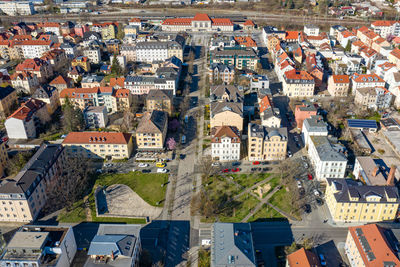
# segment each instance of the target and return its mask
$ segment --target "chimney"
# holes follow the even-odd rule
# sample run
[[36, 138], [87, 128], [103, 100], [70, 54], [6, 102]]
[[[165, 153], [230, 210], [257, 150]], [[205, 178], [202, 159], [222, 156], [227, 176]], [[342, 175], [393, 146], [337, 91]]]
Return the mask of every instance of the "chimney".
[[372, 176], [375, 177], [376, 177], [379, 171], [379, 167], [377, 164], [372, 172]]
[[390, 169], [390, 170], [387, 180], [387, 185], [390, 186], [394, 186], [395, 184], [395, 178], [396, 166], [394, 165], [392, 165]]

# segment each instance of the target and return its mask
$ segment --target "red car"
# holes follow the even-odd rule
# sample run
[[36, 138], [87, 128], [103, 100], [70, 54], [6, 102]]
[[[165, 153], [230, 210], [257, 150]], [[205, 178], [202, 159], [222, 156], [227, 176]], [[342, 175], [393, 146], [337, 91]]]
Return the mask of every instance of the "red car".
[[222, 170], [223, 173], [225, 173], [229, 172], [229, 169], [226, 169]]
[[231, 170], [233, 172], [239, 172], [240, 170], [240, 168], [236, 168]]
[[313, 178], [312, 174], [308, 173], [307, 177], [308, 175], [308, 180], [313, 180]]
[[259, 165], [261, 163], [258, 161], [256, 161], [251, 164], [255, 165]]

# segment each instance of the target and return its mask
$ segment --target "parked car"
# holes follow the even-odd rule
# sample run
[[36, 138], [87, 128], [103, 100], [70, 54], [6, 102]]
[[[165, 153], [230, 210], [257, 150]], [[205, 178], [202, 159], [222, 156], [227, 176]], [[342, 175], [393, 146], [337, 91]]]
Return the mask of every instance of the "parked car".
[[239, 162], [232, 162], [232, 166], [240, 166], [241, 163]]
[[144, 169], [140, 171], [143, 173], [151, 173], [151, 170], [149, 169]]
[[161, 168], [163, 168], [167, 165], [165, 163], [161, 162], [157, 162], [156, 165], [156, 167]]
[[265, 167], [267, 168], [263, 168], [263, 171], [266, 172], [271, 170], [271, 168]]
[[158, 168], [157, 171], [157, 173], [167, 173], [168, 171], [168, 169], [162, 168]]
[[297, 186], [298, 188], [302, 188], [302, 186], [301, 181], [297, 181]]
[[218, 162], [213, 162], [212, 165], [214, 167], [220, 166], [220, 163]]
[[319, 254], [320, 262], [322, 266], [326, 266], [327, 264], [325, 259], [323, 255], [324, 254]]
[[315, 196], [320, 196], [320, 192], [316, 189], [314, 189], [313, 192]]
[[227, 173], [231, 170], [227, 169], [222, 170], [223, 173]]
[[255, 161], [251, 163], [254, 165], [259, 165], [261, 163], [259, 161]]
[[307, 174], [308, 180], [313, 180], [313, 177], [311, 173], [309, 173]]
[[180, 154], [180, 159], [183, 159], [181, 160], [185, 159], [186, 155], [184, 154]]
[[236, 168], [231, 170], [233, 172], [239, 172], [240, 170], [240, 168]]
[[146, 163], [140, 163], [139, 162], [138, 167], [143, 168], [147, 167], [150, 165]]

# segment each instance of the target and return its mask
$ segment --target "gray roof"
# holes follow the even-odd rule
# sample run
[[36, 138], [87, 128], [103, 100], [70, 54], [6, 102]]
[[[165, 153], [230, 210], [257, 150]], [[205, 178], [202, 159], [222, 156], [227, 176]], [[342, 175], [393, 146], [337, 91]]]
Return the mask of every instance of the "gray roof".
[[135, 247], [136, 237], [132, 235], [96, 235], [93, 239], [91, 243], [89, 248], [88, 255], [110, 255], [114, 254], [116, 256], [121, 255], [127, 257], [132, 257], [133, 252]]
[[239, 114], [242, 118], [243, 116], [243, 103], [229, 102], [212, 102], [211, 105], [211, 115], [212, 117], [216, 115], [217, 114], [227, 111], [230, 111], [234, 113]]
[[144, 49], [166, 49], [170, 47], [177, 47], [182, 48], [180, 44], [178, 42], [174, 41], [167, 41], [163, 42], [157, 41], [151, 41], [149, 42], [138, 42], [136, 46], [137, 50]]
[[211, 266], [234, 266], [251, 267], [256, 266], [255, 256], [250, 224], [244, 223], [215, 223], [213, 226], [213, 245], [211, 248]]
[[310, 136], [311, 140], [316, 148], [316, 149], [321, 161], [334, 161], [347, 162], [347, 159], [342, 152], [344, 149], [343, 147], [337, 144], [332, 144], [326, 136]]
[[213, 51], [211, 54], [217, 57], [234, 56], [245, 56], [254, 58], [258, 58], [257, 54], [255, 53], [253, 49], [249, 48], [250, 49], [236, 48], [232, 48], [234, 49], [229, 49], [219, 50]]
[[260, 116], [261, 116], [262, 120], [267, 120], [272, 117], [280, 118], [279, 111], [279, 109], [277, 108], [268, 107], [268, 108], [264, 110]]
[[[243, 102], [243, 92], [239, 91], [237, 87], [233, 85], [218, 85], [214, 86], [211, 86], [210, 90], [211, 94], [210, 97], [212, 100], [231, 102]], [[227, 94], [228, 99], [223, 101], [222, 97]]]
[[267, 127], [260, 125], [252, 123], [249, 123], [248, 127], [250, 134], [249, 132], [250, 137], [253, 137], [262, 138], [266, 140], [274, 136], [280, 136], [283, 140], [287, 140], [288, 135], [286, 127], [277, 128]]
[[16, 232], [7, 246], [7, 249], [17, 248], [38, 249], [42, 249], [48, 238], [49, 234], [49, 232], [27, 232], [19, 231], [17, 232]]
[[105, 106], [89, 106], [85, 108], [84, 112], [85, 114], [94, 113], [107, 113], [107, 110]]
[[151, 113], [147, 112], [144, 114], [137, 128], [136, 132], [139, 133], [162, 133], [165, 126], [168, 122], [168, 118], [166, 113], [162, 111], [157, 110], [153, 110]]
[[91, 74], [83, 77], [81, 82], [84, 83], [101, 82], [104, 78], [105, 77], [101, 76], [95, 74]]
[[150, 90], [146, 98], [146, 100], [167, 100], [171, 101], [173, 96], [172, 95], [172, 91], [170, 90], [160, 90], [154, 89], [156, 90]]
[[217, 69], [219, 73], [220, 72], [224, 72], [225, 71], [232, 72], [234, 71], [234, 67], [232, 65], [228, 65], [221, 63], [212, 63], [209, 68], [213, 70]]
[[40, 99], [49, 98], [53, 95], [53, 93], [56, 89], [55, 87], [47, 86], [41, 86], [36, 90], [32, 96], [34, 98]]
[[318, 115], [312, 115], [311, 117], [304, 120], [303, 123], [303, 127], [307, 129], [309, 133], [310, 132], [324, 132], [328, 133], [327, 125], [323, 120], [322, 116]]

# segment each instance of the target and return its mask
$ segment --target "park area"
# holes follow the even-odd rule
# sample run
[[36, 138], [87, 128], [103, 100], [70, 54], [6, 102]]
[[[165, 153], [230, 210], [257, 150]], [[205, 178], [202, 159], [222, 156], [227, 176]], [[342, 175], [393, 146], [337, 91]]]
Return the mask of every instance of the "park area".
[[[98, 176], [89, 195], [82, 200], [75, 203], [69, 211], [63, 210], [58, 217], [58, 222], [66, 222], [73, 223], [85, 221], [100, 222], [113, 222], [136, 223], [145, 223], [145, 218], [123, 218], [100, 216], [96, 216], [95, 191], [98, 186], [107, 192], [107, 197], [115, 198], [107, 202], [108, 208], [113, 214], [117, 211], [123, 209], [131, 211], [131, 217], [135, 217], [135, 213], [137, 210], [137, 217], [144, 217], [143, 209], [144, 211], [151, 209], [161, 211], [164, 204], [165, 195], [168, 179], [168, 174], [161, 174], [132, 172], [121, 174], [103, 174]], [[143, 205], [140, 211], [140, 207], [131, 206], [133, 202], [137, 203], [139, 199]], [[126, 195], [131, 196], [127, 200]]]

